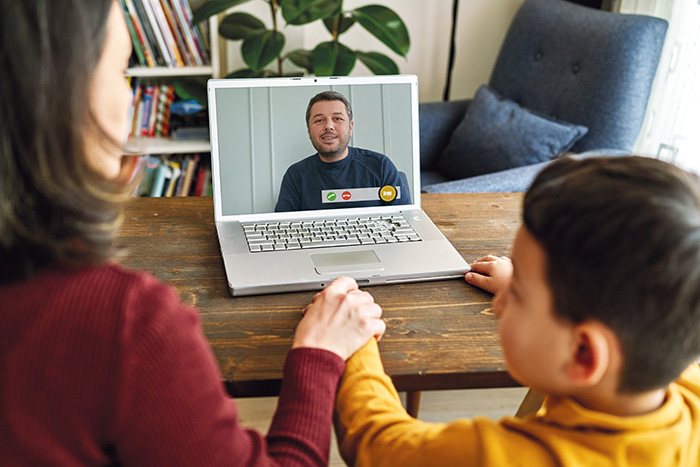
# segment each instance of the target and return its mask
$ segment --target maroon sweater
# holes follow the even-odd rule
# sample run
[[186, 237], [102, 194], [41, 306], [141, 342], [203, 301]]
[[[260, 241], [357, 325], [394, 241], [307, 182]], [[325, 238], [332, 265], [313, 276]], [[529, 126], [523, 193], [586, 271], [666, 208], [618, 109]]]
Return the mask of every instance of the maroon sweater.
[[240, 427], [234, 402], [225, 393], [217, 363], [201, 331], [197, 312], [180, 302], [174, 290], [149, 275], [112, 266], [46, 271], [30, 280], [0, 287], [0, 466], [29, 465], [102, 465], [116, 462], [126, 465], [168, 466], [249, 465], [327, 465], [334, 397], [345, 363], [334, 353], [316, 349], [293, 349], [287, 356], [278, 408], [267, 437]]

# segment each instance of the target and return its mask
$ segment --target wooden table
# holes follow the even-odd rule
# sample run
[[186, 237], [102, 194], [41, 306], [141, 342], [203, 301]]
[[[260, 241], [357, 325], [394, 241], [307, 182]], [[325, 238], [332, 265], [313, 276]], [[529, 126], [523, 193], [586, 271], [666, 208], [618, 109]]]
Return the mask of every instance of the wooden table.
[[[278, 395], [284, 357], [291, 346], [294, 330], [303, 307], [310, 302], [314, 292], [306, 292], [234, 298], [229, 295], [214, 225], [212, 198], [136, 198], [128, 205], [119, 243], [128, 248], [128, 255], [122, 262], [128, 267], [147, 270], [176, 288], [183, 301], [199, 308], [204, 332], [218, 360], [228, 390], [233, 397]], [[463, 279], [372, 287], [367, 288], [382, 307], [388, 330], [380, 343], [381, 359], [398, 390], [412, 392], [430, 390], [505, 387], [518, 385], [507, 375], [497, 333], [497, 321], [492, 312], [490, 295], [465, 283]], [[508, 255], [518, 225], [521, 200], [521, 194], [425, 194], [422, 207], [468, 262], [490, 253]]]

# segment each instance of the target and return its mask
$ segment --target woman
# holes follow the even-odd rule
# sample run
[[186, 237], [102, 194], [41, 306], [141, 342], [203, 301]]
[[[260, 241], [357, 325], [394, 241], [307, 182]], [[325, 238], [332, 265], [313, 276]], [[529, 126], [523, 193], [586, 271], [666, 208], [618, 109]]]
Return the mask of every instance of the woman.
[[126, 465], [321, 465], [327, 463], [334, 396], [346, 359], [372, 337], [384, 334], [380, 307], [350, 279], [340, 279], [313, 299], [299, 325], [285, 367], [278, 409], [267, 437], [243, 429], [237, 421], [235, 406], [223, 391], [219, 370], [201, 331], [196, 311], [180, 303], [174, 290], [147, 274], [126, 270], [115, 263], [114, 239], [123, 204], [132, 188], [124, 180], [130, 163], [121, 156], [131, 94], [124, 75], [132, 48], [119, 4], [111, 0], [27, 0], [0, 3], [0, 52], [4, 69], [0, 85], [0, 362], [0, 465], [99, 465], [119, 463]]

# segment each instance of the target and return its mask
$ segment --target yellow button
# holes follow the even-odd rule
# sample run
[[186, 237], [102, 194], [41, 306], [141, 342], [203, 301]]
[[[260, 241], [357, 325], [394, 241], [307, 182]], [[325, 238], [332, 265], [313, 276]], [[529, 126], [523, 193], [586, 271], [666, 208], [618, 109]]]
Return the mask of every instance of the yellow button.
[[386, 202], [390, 202], [394, 200], [395, 199], [397, 195], [397, 191], [395, 187], [388, 185], [386, 185], [379, 190], [379, 198]]

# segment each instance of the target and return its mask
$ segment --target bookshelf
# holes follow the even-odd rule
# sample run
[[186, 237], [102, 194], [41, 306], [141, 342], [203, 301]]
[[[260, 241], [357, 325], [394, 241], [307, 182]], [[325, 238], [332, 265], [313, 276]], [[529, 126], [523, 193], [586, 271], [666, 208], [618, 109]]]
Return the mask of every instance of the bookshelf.
[[[218, 34], [218, 17], [211, 17], [203, 31], [196, 32], [191, 23], [191, 10], [197, 6], [197, 0], [120, 0], [134, 46], [134, 65], [125, 72], [131, 80], [134, 91], [134, 101], [130, 115], [130, 134], [126, 147], [127, 152], [141, 155], [145, 173], [141, 186], [135, 194], [139, 196], [185, 196], [193, 194], [206, 195], [206, 184], [210, 184], [209, 153], [211, 149], [207, 131], [195, 131], [202, 137], [172, 137], [170, 129], [170, 108], [174, 101], [172, 83], [181, 78], [205, 79], [220, 77], [222, 42]], [[184, 191], [179, 195], [183, 183], [173, 179], [173, 170], [184, 180], [188, 163], [195, 167], [188, 176]], [[196, 122], [198, 130], [202, 130], [201, 117]], [[186, 190], [191, 180], [192, 190]], [[204, 193], [199, 186], [204, 182]]]
[[[221, 50], [221, 40], [218, 34], [218, 18], [214, 16], [209, 19], [207, 34], [209, 64], [195, 65], [167, 66], [162, 65], [152, 66], [133, 66], [127, 70], [126, 75], [133, 79], [166, 82], [173, 79], [187, 77], [215, 78], [220, 76]], [[127, 150], [133, 153], [145, 155], [201, 153], [211, 151], [211, 146], [208, 138], [196, 139], [177, 139], [172, 137], [131, 135], [126, 146]], [[142, 45], [134, 44], [134, 49], [138, 47], [142, 50], [148, 47], [153, 58], [153, 48], [158, 47], [159, 41], [154, 39], [152, 33], [150, 42], [145, 30], [137, 31], [138, 27], [133, 27], [136, 21], [148, 21], [147, 15], [151, 14], [149, 25], [154, 29], [158, 26], [157, 15], [153, 13], [161, 9], [161, 20], [169, 20], [168, 14], [162, 15], [162, 11], [167, 11], [167, 5], [177, 4], [178, 0], [167, 1], [153, 0], [121, 0], [122, 8], [132, 16], [130, 27], [133, 42], [140, 39]], [[185, 33], [181, 38], [175, 41], [171, 46], [176, 48], [180, 45], [179, 51], [186, 47]], [[194, 61], [190, 53], [188, 63]], [[170, 23], [172, 32], [176, 26]], [[180, 52], [183, 59], [185, 52]], [[173, 11], [172, 16], [177, 18]], [[173, 35], [170, 40], [175, 40]], [[150, 12], [145, 11], [150, 8]]]

